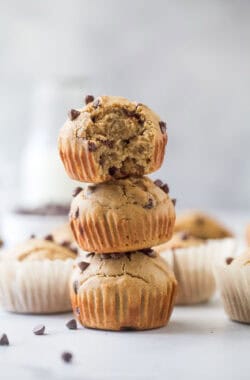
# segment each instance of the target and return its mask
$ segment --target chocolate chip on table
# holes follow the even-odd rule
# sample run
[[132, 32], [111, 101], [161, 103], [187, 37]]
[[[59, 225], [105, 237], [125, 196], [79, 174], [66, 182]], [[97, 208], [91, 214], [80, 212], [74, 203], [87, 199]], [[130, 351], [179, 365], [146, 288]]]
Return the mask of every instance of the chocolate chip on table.
[[112, 176], [114, 176], [117, 171], [117, 169], [114, 165], [113, 167], [110, 167], [109, 170], [109, 174]]
[[66, 324], [66, 327], [71, 330], [76, 330], [77, 328], [77, 323], [75, 319], [73, 319], [69, 320]]
[[85, 98], [85, 103], [86, 105], [93, 101], [94, 101], [94, 96], [92, 95], [87, 95]]
[[5, 334], [1, 334], [0, 337], [0, 346], [7, 346], [9, 345], [9, 341], [7, 335]]
[[226, 264], [229, 265], [231, 264], [234, 259], [235, 258], [229, 257], [227, 258], [226, 259]]
[[70, 363], [71, 362], [73, 357], [72, 353], [68, 352], [63, 352], [61, 356], [62, 360], [67, 363]]
[[144, 208], [149, 209], [153, 208], [153, 199], [151, 198], [150, 197], [147, 203], [144, 207]]
[[99, 108], [98, 107], [100, 104], [100, 99], [96, 99], [93, 103], [93, 107], [95, 108]]
[[161, 131], [163, 134], [166, 133], [167, 126], [165, 122], [164, 121], [160, 121], [159, 124]]
[[97, 147], [95, 143], [91, 141], [88, 141], [88, 151], [91, 152], [95, 152], [97, 149]]
[[36, 325], [38, 326], [34, 327], [33, 332], [35, 335], [40, 335], [38, 336], [43, 335], [44, 335], [45, 330], [45, 326], [43, 325]]
[[72, 195], [74, 197], [75, 197], [83, 190], [82, 187], [77, 187], [73, 190]]
[[68, 114], [69, 117], [71, 121], [75, 120], [80, 114], [80, 112], [74, 109], [71, 109]]
[[82, 272], [85, 271], [90, 264], [90, 263], [82, 261], [83, 262], [80, 262], [79, 261], [78, 266]]
[[177, 200], [175, 198], [171, 200], [173, 201], [172, 202], [175, 207]]
[[77, 296], [78, 292], [78, 287], [79, 285], [77, 280], [73, 281], [73, 284], [72, 284], [74, 292]]
[[45, 240], [54, 242], [53, 241], [54, 239], [52, 234], [49, 234], [45, 236], [44, 239]]

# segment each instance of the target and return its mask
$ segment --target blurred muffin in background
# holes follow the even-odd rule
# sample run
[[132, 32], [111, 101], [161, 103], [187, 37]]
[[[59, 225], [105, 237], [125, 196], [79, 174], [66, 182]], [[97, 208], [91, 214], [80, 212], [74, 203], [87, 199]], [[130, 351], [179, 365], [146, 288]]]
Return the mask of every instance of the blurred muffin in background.
[[67, 242], [73, 244], [75, 243], [74, 237], [70, 227], [69, 223], [65, 223], [63, 224], [62, 224], [53, 230], [51, 233], [53, 237], [54, 241], [60, 244]]
[[233, 237], [232, 232], [225, 227], [218, 221], [214, 218], [200, 211], [187, 211], [177, 215], [176, 220], [174, 231], [177, 232], [185, 231], [186, 233], [190, 234], [195, 237], [202, 239], [221, 239], [229, 237]]

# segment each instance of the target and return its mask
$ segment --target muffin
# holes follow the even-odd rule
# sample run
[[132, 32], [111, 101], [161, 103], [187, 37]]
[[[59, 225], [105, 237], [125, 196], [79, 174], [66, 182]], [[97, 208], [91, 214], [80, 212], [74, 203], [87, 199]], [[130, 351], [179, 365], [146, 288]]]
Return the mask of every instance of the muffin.
[[178, 282], [178, 292], [176, 300], [176, 304], [194, 304], [207, 301], [211, 298], [215, 291], [215, 284], [212, 267], [212, 253], [213, 249], [210, 245], [205, 243], [202, 239], [196, 238], [185, 232], [175, 233], [172, 239], [169, 242], [154, 248], [166, 261], [172, 268]]
[[166, 192], [155, 184], [147, 177], [137, 178], [130, 178], [110, 181], [106, 183], [85, 186], [84, 189], [78, 191], [77, 195], [72, 200], [70, 215], [70, 222], [74, 237], [81, 249], [90, 252], [102, 253], [125, 252], [138, 250], [165, 242], [171, 238], [173, 231], [175, 219], [175, 212], [174, 203]]
[[167, 141], [166, 124], [151, 110], [146, 106], [140, 103], [130, 101], [122, 97], [110, 96], [100, 96], [95, 100], [88, 103], [83, 109], [69, 111], [69, 118], [61, 130], [58, 143], [60, 156], [68, 175], [73, 179], [84, 182], [100, 183], [115, 178], [122, 178], [130, 176], [141, 176], [152, 172], [156, 170], [161, 166], [164, 156]]
[[234, 259], [230, 257], [227, 258], [223, 264], [216, 266], [215, 271], [216, 282], [220, 292], [225, 311], [231, 320], [247, 323], [250, 323], [250, 249], [246, 253]]
[[76, 257], [76, 252], [70, 249], [70, 246], [61, 246], [52, 241], [50, 235], [44, 239], [31, 239], [27, 241], [13, 250], [2, 254], [0, 262], [0, 303], [3, 308], [9, 311], [24, 313], [51, 313], [70, 311], [71, 309], [68, 285], [72, 270], [74, 261]]
[[177, 285], [174, 275], [162, 259], [152, 250], [152, 249], [148, 249], [141, 252], [135, 252], [105, 255], [90, 254], [90, 262], [83, 261], [76, 264], [73, 273], [71, 283], [71, 298], [73, 310], [77, 318], [82, 325], [86, 327], [108, 330], [141, 330], [157, 328], [163, 326], [168, 322], [173, 308]]
[[177, 232], [185, 231], [195, 237], [202, 239], [220, 239], [233, 236], [232, 232], [230, 231], [222, 225], [215, 219], [199, 211], [189, 211], [184, 213], [177, 215], [176, 220], [174, 231]]

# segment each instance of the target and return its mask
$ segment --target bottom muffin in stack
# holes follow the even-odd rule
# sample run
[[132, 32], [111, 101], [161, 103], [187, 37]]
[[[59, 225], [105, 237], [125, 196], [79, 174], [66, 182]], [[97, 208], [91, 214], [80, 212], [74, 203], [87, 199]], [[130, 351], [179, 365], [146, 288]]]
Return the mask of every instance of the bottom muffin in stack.
[[177, 285], [174, 275], [162, 259], [151, 248], [140, 251], [125, 253], [103, 254], [96, 254], [92, 253], [88, 254], [89, 262], [85, 261], [81, 261], [76, 264], [73, 272], [71, 286], [71, 297], [73, 310], [80, 323], [86, 327], [108, 330], [141, 330], [157, 328], [165, 325], [169, 319], [172, 311], [175, 300]]

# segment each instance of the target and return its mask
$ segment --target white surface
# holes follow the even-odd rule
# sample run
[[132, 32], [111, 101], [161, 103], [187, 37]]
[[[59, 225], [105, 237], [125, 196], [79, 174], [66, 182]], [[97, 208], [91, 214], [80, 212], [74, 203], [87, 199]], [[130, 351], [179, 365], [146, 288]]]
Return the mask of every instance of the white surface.
[[[78, 379], [125, 379], [186, 379], [199, 380], [222, 379], [233, 380], [249, 379], [250, 364], [249, 355], [250, 326], [229, 321], [224, 313], [218, 299], [208, 304], [190, 307], [176, 307], [169, 325], [161, 329], [144, 332], [110, 332], [91, 330], [80, 328], [76, 331], [67, 330], [64, 323], [72, 316], [68, 314], [51, 316], [25, 316], [0, 312], [0, 321], [1, 331], [6, 332], [10, 341], [10, 347], [0, 347], [0, 379], [7, 379], [67, 379], [71, 380]], [[48, 334], [44, 336], [35, 336], [32, 332], [32, 328], [39, 323], [45, 324]], [[61, 353], [66, 350], [73, 353], [74, 357], [72, 364], [66, 364], [60, 359]]]

